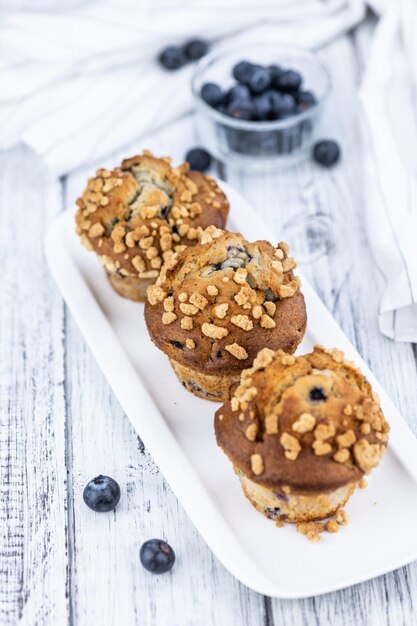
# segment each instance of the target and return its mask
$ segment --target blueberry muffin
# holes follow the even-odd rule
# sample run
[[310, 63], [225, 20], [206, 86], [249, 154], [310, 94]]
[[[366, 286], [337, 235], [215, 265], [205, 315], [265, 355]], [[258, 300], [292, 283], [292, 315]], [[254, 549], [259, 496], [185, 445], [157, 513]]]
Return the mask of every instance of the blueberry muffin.
[[292, 274], [296, 263], [289, 257], [287, 245], [281, 242], [276, 248], [266, 241], [248, 242], [240, 234], [223, 231], [210, 226], [204, 232], [198, 245], [174, 254], [163, 267], [156, 284], [148, 289], [148, 302], [145, 307], [145, 319], [152, 340], [168, 357], [175, 372], [185, 388], [200, 397], [215, 401], [225, 401], [230, 384], [237, 381], [242, 370], [250, 365], [260, 349], [267, 346], [293, 353], [304, 335], [306, 323], [306, 310], [298, 279]]
[[247, 497], [256, 508], [266, 516], [278, 522], [300, 522], [323, 519], [333, 514], [346, 503], [364, 476], [377, 466], [387, 446], [389, 428], [371, 386], [355, 366], [345, 361], [343, 353], [335, 349], [329, 350], [316, 345], [312, 353], [296, 357], [266, 348], [260, 351], [251, 368], [242, 372], [240, 384], [231, 389], [230, 399], [215, 413], [215, 429], [217, 442], [232, 462]]
[[111, 284], [118, 293], [131, 300], [145, 301], [147, 287], [155, 282], [163, 263], [185, 247], [194, 245], [203, 229], [210, 225], [225, 227], [229, 206], [228, 200], [212, 178], [197, 171], [190, 171], [187, 163], [173, 169], [170, 158], [156, 158], [147, 150], [141, 155], [123, 161], [121, 166], [111, 171], [103, 169], [98, 170], [95, 177], [90, 179], [82, 196], [77, 200], [78, 210], [76, 214], [77, 232], [86, 248], [95, 251], [104, 267]]

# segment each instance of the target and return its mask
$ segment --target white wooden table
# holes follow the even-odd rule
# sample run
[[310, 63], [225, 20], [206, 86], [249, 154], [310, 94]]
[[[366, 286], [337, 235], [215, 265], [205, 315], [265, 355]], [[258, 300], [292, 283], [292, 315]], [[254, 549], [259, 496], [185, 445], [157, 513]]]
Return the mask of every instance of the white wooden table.
[[[281, 601], [264, 597], [242, 586], [216, 560], [192, 525], [119, 406], [48, 274], [42, 243], [48, 223], [64, 208], [72, 206], [94, 166], [58, 181], [51, 179], [35, 155], [22, 146], [0, 155], [0, 252], [2, 279], [0, 302], [0, 624], [107, 626], [217, 626], [382, 625], [417, 624], [417, 563], [368, 582], [336, 593], [301, 601]], [[322, 52], [333, 71], [334, 91], [322, 133], [339, 138], [343, 148], [343, 163], [327, 172], [308, 162], [270, 177], [222, 171], [229, 181], [241, 190], [271, 224], [271, 232], [282, 232], [298, 258], [311, 257], [302, 269], [417, 433], [416, 346], [389, 342], [378, 332], [376, 314], [383, 281], [368, 250], [363, 218], [364, 186], [357, 104], [354, 95], [361, 69], [362, 32], [331, 45]], [[111, 165], [145, 147], [180, 160], [197, 139], [191, 115], [110, 157], [103, 165]], [[117, 478], [124, 494], [115, 514], [95, 514], [83, 504], [82, 491], [88, 480], [101, 472]], [[139, 565], [139, 545], [149, 537], [166, 537], [179, 557], [172, 573], [155, 578]]]

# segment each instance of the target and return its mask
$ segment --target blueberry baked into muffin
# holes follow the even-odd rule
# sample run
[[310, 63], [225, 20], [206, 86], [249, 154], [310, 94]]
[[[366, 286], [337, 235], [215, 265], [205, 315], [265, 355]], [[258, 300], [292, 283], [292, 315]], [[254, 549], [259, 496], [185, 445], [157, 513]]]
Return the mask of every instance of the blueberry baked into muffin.
[[104, 267], [114, 289], [123, 296], [132, 300], [145, 301], [147, 287], [155, 282], [163, 263], [185, 247], [194, 245], [203, 229], [210, 225], [225, 227], [230, 203], [212, 178], [197, 171], [190, 171], [187, 162], [174, 169], [169, 158], [156, 158], [147, 150], [143, 154], [123, 161], [121, 166], [111, 171], [104, 169], [97, 170], [95, 177], [90, 179], [82, 196], [77, 200], [78, 210], [76, 216], [77, 232], [86, 249], [95, 251]]
[[164, 266], [156, 283], [148, 289], [148, 301], [145, 306], [145, 318], [150, 336], [155, 345], [167, 355], [175, 372], [185, 388], [200, 397], [215, 401], [225, 401], [231, 383], [238, 381], [242, 369], [249, 367], [259, 350], [266, 346], [291, 353], [295, 351], [303, 336], [306, 324], [306, 310], [298, 278], [292, 273], [296, 263], [288, 254], [287, 244], [281, 243], [275, 248], [267, 241], [248, 242], [238, 233], [225, 232], [215, 227], [209, 227], [204, 232], [198, 245], [174, 254]]
[[345, 504], [365, 475], [378, 465], [387, 445], [389, 428], [371, 386], [355, 366], [345, 361], [343, 353], [338, 350], [315, 346], [312, 353], [297, 357], [265, 348], [259, 352], [251, 368], [242, 372], [240, 383], [232, 389], [230, 398], [215, 414], [215, 429], [217, 442], [232, 462], [246, 496], [255, 507], [267, 517], [279, 522], [300, 522], [323, 519], [333, 514]]

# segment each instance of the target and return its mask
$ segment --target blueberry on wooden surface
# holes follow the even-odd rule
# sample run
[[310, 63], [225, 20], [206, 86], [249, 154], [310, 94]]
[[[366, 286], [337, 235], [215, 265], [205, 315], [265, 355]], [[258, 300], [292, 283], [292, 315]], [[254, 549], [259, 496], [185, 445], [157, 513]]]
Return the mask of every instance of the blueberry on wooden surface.
[[310, 401], [314, 402], [318, 402], [327, 400], [327, 398], [325, 394], [323, 389], [321, 387], [315, 386], [310, 389], [309, 395]]
[[298, 91], [302, 83], [302, 78], [301, 74], [293, 70], [285, 70], [281, 75], [277, 77], [276, 82], [276, 88], [281, 91], [288, 92], [293, 92]]
[[216, 107], [222, 104], [224, 96], [221, 87], [215, 83], [209, 82], [203, 85], [201, 89], [201, 96], [204, 101], [209, 105], [213, 107]]
[[207, 42], [201, 39], [192, 39], [187, 42], [183, 47], [183, 51], [186, 58], [190, 61], [194, 61], [198, 60], [204, 56], [208, 52], [209, 46]]
[[99, 475], [88, 483], [85, 488], [83, 494], [83, 498], [86, 505], [95, 512], [107, 512], [114, 509], [119, 502], [121, 494], [120, 488], [117, 482], [112, 478], [107, 476]]
[[176, 46], [170, 46], [161, 51], [158, 58], [161, 65], [166, 69], [171, 71], [176, 70], [180, 68], [185, 64], [187, 60], [182, 49]]
[[341, 151], [338, 143], [332, 140], [323, 140], [318, 142], [314, 145], [313, 152], [313, 157], [316, 162], [325, 167], [331, 167], [337, 163], [340, 159]]
[[186, 153], [185, 159], [189, 164], [191, 170], [195, 170], [197, 171], [204, 172], [208, 170], [211, 164], [212, 157], [208, 151], [202, 148], [193, 148]]
[[140, 561], [144, 568], [148, 571], [155, 574], [161, 574], [171, 570], [175, 562], [175, 553], [169, 544], [162, 540], [158, 539], [150, 539], [143, 544], [140, 549]]

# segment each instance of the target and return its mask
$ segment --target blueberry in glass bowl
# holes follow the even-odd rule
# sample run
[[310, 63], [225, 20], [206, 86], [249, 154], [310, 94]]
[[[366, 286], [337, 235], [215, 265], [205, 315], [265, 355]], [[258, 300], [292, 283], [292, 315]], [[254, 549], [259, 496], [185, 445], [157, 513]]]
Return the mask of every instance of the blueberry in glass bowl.
[[217, 159], [232, 165], [246, 166], [253, 170], [266, 170], [281, 164], [299, 160], [311, 154], [312, 147], [317, 138], [317, 124], [331, 87], [328, 70], [315, 53], [296, 47], [271, 43], [256, 43], [246, 46], [243, 59], [241, 47], [223, 46], [204, 57], [197, 65], [192, 82], [192, 88], [197, 110], [197, 124], [201, 141]]

